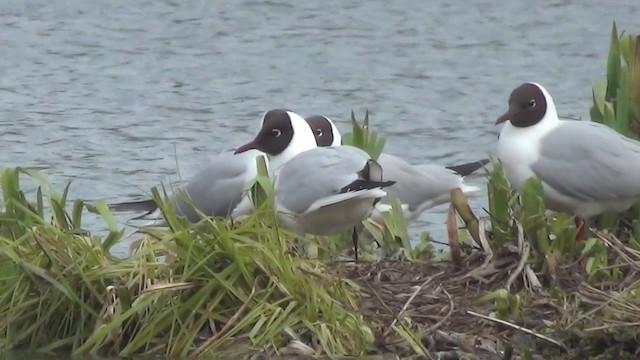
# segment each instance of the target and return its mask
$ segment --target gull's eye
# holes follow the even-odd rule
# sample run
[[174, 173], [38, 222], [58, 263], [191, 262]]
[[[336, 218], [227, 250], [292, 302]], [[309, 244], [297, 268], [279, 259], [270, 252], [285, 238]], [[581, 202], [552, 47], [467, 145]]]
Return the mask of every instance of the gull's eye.
[[527, 108], [535, 108], [536, 104], [536, 103], [535, 99], [531, 99], [527, 105]]
[[275, 137], [279, 137], [281, 135], [281, 131], [278, 129], [272, 129], [272, 131], [271, 131], [273, 136]]
[[317, 134], [320, 138], [323, 134], [322, 129], [318, 128], [319, 129], [316, 129]]

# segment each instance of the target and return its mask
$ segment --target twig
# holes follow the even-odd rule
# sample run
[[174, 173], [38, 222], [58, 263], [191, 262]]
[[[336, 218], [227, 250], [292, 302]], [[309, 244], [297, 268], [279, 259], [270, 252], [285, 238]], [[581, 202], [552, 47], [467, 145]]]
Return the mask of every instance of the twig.
[[435, 358], [441, 360], [447, 360], [464, 359], [475, 360], [480, 359], [476, 355], [470, 354], [466, 352], [458, 350], [450, 350], [446, 351], [442, 351], [429, 353]]
[[[619, 301], [618, 298], [623, 296], [624, 294], [628, 292], [630, 288], [627, 288], [617, 294], [613, 295], [605, 294], [603, 302], [597, 306], [583, 314], [568, 325], [567, 328], [571, 328], [580, 321], [591, 316], [593, 314], [599, 311], [603, 308], [612, 303]], [[587, 284], [582, 284], [582, 289], [598, 293], [603, 293], [602, 291], [598, 290]], [[580, 292], [584, 301], [588, 298], [581, 288]], [[635, 308], [630, 310], [636, 310]]]
[[484, 223], [482, 221], [479, 226], [480, 230], [480, 239], [483, 248], [486, 254], [484, 261], [482, 266], [477, 267], [454, 279], [454, 281], [459, 281], [471, 277], [485, 284], [491, 282], [482, 276], [486, 275], [487, 276], [492, 275], [498, 272], [493, 261], [494, 257], [494, 254], [487, 240], [485, 233], [484, 227]]
[[632, 268], [636, 270], [640, 270], [640, 266], [637, 260], [632, 259], [627, 253], [619, 247], [625, 247], [619, 240], [612, 236], [612, 240], [607, 239], [605, 235], [596, 230], [595, 235], [608, 245], [622, 257]]
[[[444, 272], [440, 272], [440, 273], [433, 276], [428, 279], [417, 289], [409, 300], [405, 304], [405, 305], [399, 314], [396, 317], [393, 312], [380, 296], [372, 287], [368, 281], [365, 281], [371, 292], [378, 300], [381, 304], [390, 314], [394, 316], [394, 319], [389, 328], [383, 335], [385, 337], [388, 335], [389, 331], [393, 329], [394, 325], [398, 320], [400, 314], [405, 310], [408, 305], [412, 300], [420, 289], [430, 281], [437, 276], [442, 274]], [[416, 344], [422, 348], [425, 355], [430, 359], [432, 358], [421, 343]], [[409, 332], [410, 330], [406, 328], [404, 324], [400, 323], [400, 325], [405, 331]], [[401, 339], [398, 343], [402, 342]]]
[[428, 334], [438, 329], [449, 319], [453, 312], [455, 306], [452, 297], [447, 290], [443, 288], [443, 292], [447, 295], [450, 304], [448, 313], [434, 325], [427, 329], [425, 333]]
[[601, 298], [605, 299], [612, 298], [612, 303], [618, 307], [618, 311], [622, 312], [626, 312], [635, 316], [640, 312], [640, 308], [634, 304], [628, 301], [624, 296], [627, 295], [637, 287], [631, 287], [624, 289], [617, 293], [613, 295], [608, 292], [595, 288], [587, 284], [583, 284], [582, 287], [589, 290], [593, 293], [600, 295]]
[[256, 284], [255, 282], [251, 292], [246, 300], [238, 310], [226, 323], [222, 329], [200, 346], [191, 354], [190, 359], [195, 359], [203, 352], [213, 343], [218, 339], [232, 327], [246, 308], [252, 299], [256, 292]]
[[524, 237], [524, 230], [522, 224], [518, 223], [517, 222], [518, 238], [517, 236], [518, 244], [518, 252], [521, 253], [522, 253], [523, 247], [525, 242]]
[[630, 285], [636, 282], [638, 278], [638, 271], [634, 270], [633, 270], [629, 272], [629, 273], [625, 278], [625, 279], [620, 282], [619, 285], [622, 288], [630, 287]]
[[378, 292], [375, 291], [369, 282], [370, 281], [364, 281], [369, 288], [369, 291], [370, 289], [372, 295], [374, 295], [379, 302], [389, 313], [391, 315], [395, 317], [397, 317], [396, 316], [393, 311], [384, 301], [378, 293]]
[[485, 222], [483, 221], [479, 223], [479, 236], [483, 251], [487, 254], [487, 256], [485, 260], [485, 267], [492, 260], [494, 255], [491, 247], [486, 236], [485, 226]]
[[491, 280], [484, 277], [484, 276], [488, 276], [493, 275], [499, 272], [493, 263], [491, 263], [469, 271], [462, 275], [458, 277], [453, 279], [454, 282], [462, 280], [468, 278], [472, 278], [485, 284], [491, 283]]
[[539, 279], [535, 272], [533, 270], [530, 265], [526, 265], [525, 268], [525, 275], [528, 280], [530, 288], [535, 288], [538, 292], [542, 288], [542, 284]]
[[475, 349], [474, 344], [470, 344], [466, 339], [462, 339], [463, 335], [455, 332], [445, 332], [441, 330], [437, 330], [434, 336], [435, 340], [440, 343], [449, 344], [456, 346], [466, 353], [473, 353]]
[[522, 272], [529, 258], [530, 254], [530, 245], [527, 241], [523, 243], [521, 257], [519, 263], [514, 271], [509, 277], [506, 283], [506, 287], [507, 291], [510, 291], [513, 284], [516, 279]]
[[397, 315], [386, 330], [383, 335], [385, 337], [392, 331], [394, 326], [398, 321], [402, 317], [406, 311], [409, 305], [415, 298], [420, 291], [430, 282], [437, 276], [439, 276], [442, 272], [430, 277], [426, 280], [416, 289], [405, 303]]
[[622, 323], [614, 323], [606, 325], [584, 329], [585, 332], [597, 331], [604, 330], [617, 327], [631, 327], [640, 326], [640, 322], [625, 323], [621, 322]]
[[568, 351], [564, 344], [560, 341], [553, 339], [541, 334], [539, 334], [531, 330], [514, 324], [500, 319], [494, 318], [477, 313], [467, 309], [466, 313], [486, 320], [495, 322], [510, 327], [541, 339], [551, 343], [559, 347], [565, 351]]
[[449, 246], [449, 243], [448, 242], [440, 241], [432, 239], [429, 239], [429, 242], [432, 243], [436, 244]]

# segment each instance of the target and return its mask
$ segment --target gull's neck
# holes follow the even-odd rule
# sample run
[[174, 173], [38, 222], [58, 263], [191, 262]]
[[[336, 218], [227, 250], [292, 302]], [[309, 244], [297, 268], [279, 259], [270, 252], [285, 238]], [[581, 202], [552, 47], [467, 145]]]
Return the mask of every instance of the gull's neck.
[[333, 140], [331, 144], [331, 146], [341, 146], [342, 144], [342, 138], [340, 133], [333, 121], [328, 118], [327, 119], [330, 124], [332, 130]]

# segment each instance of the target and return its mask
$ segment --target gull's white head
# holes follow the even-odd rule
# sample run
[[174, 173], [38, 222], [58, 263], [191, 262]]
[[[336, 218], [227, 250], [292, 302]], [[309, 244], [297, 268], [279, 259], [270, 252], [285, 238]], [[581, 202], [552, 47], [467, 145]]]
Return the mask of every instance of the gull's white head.
[[296, 155], [304, 151], [317, 147], [314, 135], [311, 129], [305, 120], [299, 115], [292, 111], [284, 109], [274, 109], [266, 112], [262, 121], [262, 126], [254, 139], [246, 144], [237, 148], [235, 154], [241, 153], [252, 149], [256, 149], [266, 153], [269, 158], [269, 169], [274, 172], [285, 163]]
[[498, 118], [495, 125], [509, 121], [513, 127], [522, 128], [532, 127], [538, 124], [553, 123], [559, 120], [557, 114], [555, 105], [552, 97], [543, 86], [537, 83], [529, 82], [531, 83], [525, 83], [516, 88], [512, 91], [508, 102], [509, 106], [508, 111]]
[[305, 119], [313, 131], [316, 140], [317, 146], [321, 147], [334, 146], [341, 146], [341, 136], [338, 130], [335, 125], [329, 117], [318, 115], [308, 117]]

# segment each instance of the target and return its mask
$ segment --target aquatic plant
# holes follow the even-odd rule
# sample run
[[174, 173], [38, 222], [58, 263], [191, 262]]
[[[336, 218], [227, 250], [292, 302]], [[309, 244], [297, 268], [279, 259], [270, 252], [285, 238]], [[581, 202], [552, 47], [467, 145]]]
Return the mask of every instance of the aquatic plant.
[[617, 27], [613, 22], [606, 71], [606, 77], [594, 79], [592, 86], [593, 104], [590, 110], [591, 120], [603, 123], [608, 126], [625, 135], [639, 139], [640, 133], [640, 36], [622, 33], [618, 36]]
[[379, 134], [375, 129], [369, 127], [369, 113], [367, 109], [366, 111], [361, 125], [357, 120], [353, 111], [351, 113], [352, 131], [343, 135], [342, 140], [343, 144], [357, 147], [365, 151], [376, 161], [383, 150], [386, 141], [385, 138]]
[[[618, 34], [615, 21], [612, 26], [606, 69], [606, 76], [593, 80], [592, 89], [593, 104], [590, 110], [591, 120], [602, 123], [631, 138], [640, 139], [640, 36], [622, 33]], [[594, 220], [598, 227], [605, 228], [615, 227], [622, 219], [631, 224], [635, 234], [640, 234], [640, 223], [636, 220], [640, 219], [640, 204], [622, 214], [603, 214]]]

